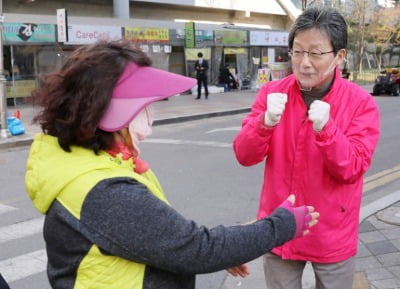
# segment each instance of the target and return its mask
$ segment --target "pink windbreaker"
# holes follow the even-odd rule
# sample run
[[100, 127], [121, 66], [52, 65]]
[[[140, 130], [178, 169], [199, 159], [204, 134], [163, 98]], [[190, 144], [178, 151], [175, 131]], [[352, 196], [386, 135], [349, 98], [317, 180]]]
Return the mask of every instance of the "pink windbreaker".
[[[312, 205], [320, 214], [319, 223], [311, 229], [309, 235], [291, 241], [273, 251], [284, 259], [305, 260], [313, 262], [328, 263], [343, 261], [355, 255], [357, 251], [358, 228], [360, 207], [363, 188], [363, 175], [368, 169], [379, 138], [380, 127], [379, 112], [374, 98], [362, 88], [340, 77], [339, 69], [336, 69], [335, 79], [330, 91], [322, 100], [330, 104], [330, 119], [320, 133], [314, 132], [310, 121], [307, 116], [307, 108], [293, 74], [281, 80], [267, 83], [259, 90], [250, 113], [243, 121], [241, 130], [235, 138], [233, 145], [237, 160], [244, 166], [250, 166], [265, 161], [264, 181], [262, 189], [258, 214], [258, 219], [268, 215], [290, 194], [296, 194], [296, 205]], [[279, 124], [272, 128], [264, 127], [263, 122], [266, 106], [266, 96], [274, 91], [288, 94], [288, 100]]]

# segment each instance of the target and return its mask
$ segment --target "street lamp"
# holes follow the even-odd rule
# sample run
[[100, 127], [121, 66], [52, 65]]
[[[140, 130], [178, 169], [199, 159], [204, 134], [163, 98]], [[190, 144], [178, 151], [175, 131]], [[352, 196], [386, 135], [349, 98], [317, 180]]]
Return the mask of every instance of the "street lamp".
[[2, 6], [3, 2], [4, 1], [0, 0], [0, 120], [1, 124], [0, 137], [3, 138], [7, 138], [9, 137], [9, 133], [7, 125], [7, 102], [5, 92], [5, 82], [6, 80], [4, 74], [3, 48], [3, 36], [2, 38], [3, 30], [3, 23], [4, 19]]

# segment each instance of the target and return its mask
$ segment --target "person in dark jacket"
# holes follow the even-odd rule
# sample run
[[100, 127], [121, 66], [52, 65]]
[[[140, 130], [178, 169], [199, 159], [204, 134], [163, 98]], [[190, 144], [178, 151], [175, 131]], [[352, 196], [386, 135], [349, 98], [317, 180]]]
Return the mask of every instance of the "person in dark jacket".
[[228, 91], [231, 89], [235, 89], [237, 88], [236, 81], [235, 77], [232, 74], [229, 69], [229, 64], [227, 64], [221, 68], [219, 78], [219, 83], [224, 85], [224, 86]]
[[170, 206], [159, 182], [147, 163], [140, 158], [139, 143], [150, 135], [153, 117], [150, 104], [189, 89], [195, 85], [194, 79], [152, 68], [149, 58], [140, 50], [133, 48], [131, 43], [122, 41], [112, 42], [100, 42], [79, 48], [72, 53], [59, 72], [45, 76], [40, 87], [34, 93], [35, 98], [43, 108], [33, 120], [40, 123], [43, 132], [35, 136], [28, 158], [25, 181], [27, 191], [36, 208], [45, 215], [44, 232], [48, 260], [47, 273], [52, 288], [63, 289], [83, 288], [88, 289], [195, 289], [195, 274], [212, 272], [228, 268], [231, 274], [245, 276], [248, 272], [246, 267], [240, 264], [247, 262], [294, 238], [303, 236], [317, 221], [318, 214], [309, 206], [293, 207], [294, 197], [290, 197], [280, 205], [273, 214], [251, 224], [239, 226], [207, 228], [185, 218]]
[[203, 58], [203, 53], [200, 52], [196, 55], [198, 56], [198, 60], [196, 60], [195, 65], [196, 76], [197, 82], [197, 95], [196, 99], [200, 99], [201, 97], [201, 93], [202, 87], [201, 89], [202, 84], [204, 86], [205, 94], [205, 98], [207, 99], [209, 94], [208, 89], [207, 73], [209, 68], [208, 62], [207, 60]]

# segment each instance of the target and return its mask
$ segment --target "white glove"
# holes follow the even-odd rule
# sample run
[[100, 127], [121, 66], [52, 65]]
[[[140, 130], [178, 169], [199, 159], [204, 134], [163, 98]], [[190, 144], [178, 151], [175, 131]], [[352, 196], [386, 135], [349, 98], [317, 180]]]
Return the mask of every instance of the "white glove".
[[265, 114], [264, 121], [265, 125], [272, 127], [279, 123], [282, 114], [285, 108], [285, 105], [287, 101], [287, 94], [281, 93], [272, 93], [268, 95], [267, 96], [267, 110]]
[[313, 101], [308, 112], [308, 116], [309, 118], [313, 123], [313, 129], [318, 132], [321, 131], [328, 121], [330, 116], [330, 104], [326, 102], [318, 100], [314, 100], [316, 101]]

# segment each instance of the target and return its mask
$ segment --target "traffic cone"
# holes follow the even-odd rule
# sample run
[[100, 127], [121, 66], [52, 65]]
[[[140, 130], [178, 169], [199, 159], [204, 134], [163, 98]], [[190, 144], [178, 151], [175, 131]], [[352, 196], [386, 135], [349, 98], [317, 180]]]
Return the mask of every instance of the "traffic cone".
[[14, 113], [14, 117], [20, 119], [21, 119], [21, 115], [20, 110], [16, 110]]

